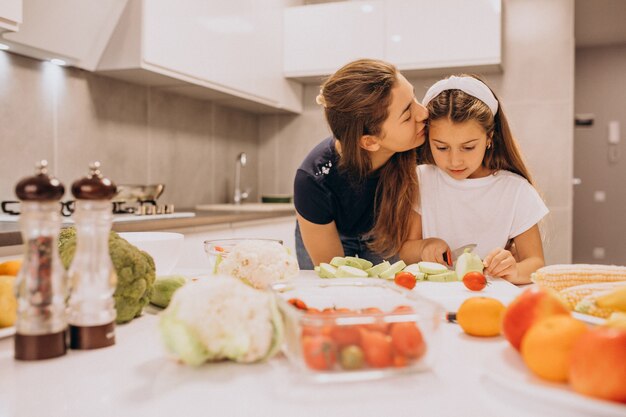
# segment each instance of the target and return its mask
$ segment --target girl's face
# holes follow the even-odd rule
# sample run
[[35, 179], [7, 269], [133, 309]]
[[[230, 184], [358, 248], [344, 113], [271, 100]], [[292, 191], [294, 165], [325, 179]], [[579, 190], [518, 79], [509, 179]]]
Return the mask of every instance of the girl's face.
[[416, 100], [413, 86], [408, 82], [404, 76], [398, 73], [398, 80], [391, 92], [391, 102], [388, 110], [389, 114], [382, 126], [382, 131], [381, 138], [379, 142], [381, 150], [390, 153], [401, 152], [416, 148], [422, 145], [425, 140], [425, 128], [428, 115], [428, 110]]
[[489, 139], [484, 129], [478, 122], [471, 120], [457, 124], [446, 118], [441, 118], [430, 122], [429, 133], [429, 143], [435, 164], [454, 179], [480, 178], [491, 174], [490, 170], [483, 166], [483, 161]]

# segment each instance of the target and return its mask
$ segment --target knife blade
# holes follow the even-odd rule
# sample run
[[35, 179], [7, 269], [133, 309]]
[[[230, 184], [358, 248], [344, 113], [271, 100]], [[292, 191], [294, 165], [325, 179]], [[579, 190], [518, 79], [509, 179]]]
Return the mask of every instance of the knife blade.
[[464, 253], [466, 249], [472, 250], [478, 245], [474, 243], [470, 243], [457, 248], [451, 251], [445, 252], [443, 255], [444, 261], [451, 267], [458, 257]]

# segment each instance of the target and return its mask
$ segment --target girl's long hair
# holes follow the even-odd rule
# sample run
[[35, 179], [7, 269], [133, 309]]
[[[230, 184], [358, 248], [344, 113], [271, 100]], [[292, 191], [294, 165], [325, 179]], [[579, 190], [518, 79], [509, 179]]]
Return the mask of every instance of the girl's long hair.
[[[531, 175], [524, 161], [516, 141], [513, 136], [502, 107], [502, 103], [498, 99], [498, 110], [494, 116], [488, 106], [480, 100], [460, 90], [445, 90], [429, 102], [427, 106], [429, 113], [429, 120], [433, 121], [444, 117], [455, 123], [461, 123], [472, 120], [480, 124], [492, 139], [492, 146], [486, 150], [482, 165], [492, 171], [507, 170], [515, 173], [523, 177], [533, 184]], [[419, 151], [420, 161], [435, 164], [428, 139]], [[480, 77], [473, 75], [469, 75], [481, 81]]]
[[[388, 108], [391, 102], [391, 91], [398, 81], [398, 70], [391, 64], [379, 60], [364, 59], [352, 62], [338, 70], [323, 84], [318, 101], [324, 106], [326, 119], [335, 138], [340, 142], [341, 150], [339, 169], [346, 173], [354, 187], [359, 188], [371, 173], [372, 166], [369, 152], [360, 146], [360, 140], [363, 135], [383, 136], [382, 125], [388, 115]], [[375, 211], [375, 223], [369, 234], [372, 239], [368, 246], [376, 252], [384, 256], [392, 256], [398, 253], [401, 246], [408, 237], [411, 214], [418, 197], [416, 166], [417, 155], [415, 149], [394, 154], [386, 164], [380, 168], [380, 176], [376, 192]]]

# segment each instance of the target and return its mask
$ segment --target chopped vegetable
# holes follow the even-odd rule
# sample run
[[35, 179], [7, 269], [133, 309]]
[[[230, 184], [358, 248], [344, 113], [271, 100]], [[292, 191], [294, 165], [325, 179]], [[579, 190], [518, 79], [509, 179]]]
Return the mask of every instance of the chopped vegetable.
[[185, 277], [177, 275], [173, 275], [169, 276], [161, 276], [156, 279], [150, 299], [150, 303], [163, 308], [167, 307], [175, 291], [185, 285], [187, 281]]
[[476, 253], [471, 252], [471, 249], [466, 249], [464, 253], [460, 255], [456, 262], [455, 270], [457, 277], [463, 278], [468, 272], [476, 271], [482, 273], [484, 269], [483, 263], [480, 257]]
[[466, 273], [463, 277], [463, 282], [466, 288], [472, 291], [481, 291], [486, 287], [488, 283], [484, 275], [477, 271], [473, 271]]
[[404, 287], [408, 289], [413, 289], [416, 285], [417, 280], [415, 276], [409, 272], [406, 272], [402, 271], [404, 272], [400, 272], [395, 275], [394, 282], [398, 285]]
[[190, 283], [176, 291], [168, 307], [161, 315], [159, 326], [167, 348], [183, 362], [192, 365], [198, 365], [206, 361], [214, 361], [228, 359], [240, 362], [252, 362], [269, 358], [277, 352], [283, 335], [283, 323], [272, 296], [265, 292], [255, 290], [231, 277], [218, 276], [209, 280]]

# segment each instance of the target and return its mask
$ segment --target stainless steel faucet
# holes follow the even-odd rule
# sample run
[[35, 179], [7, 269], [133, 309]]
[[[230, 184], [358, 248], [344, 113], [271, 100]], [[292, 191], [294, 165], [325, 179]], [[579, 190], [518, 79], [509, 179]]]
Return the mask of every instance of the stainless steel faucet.
[[238, 155], [236, 164], [235, 173], [235, 185], [233, 199], [234, 204], [241, 204], [243, 200], [247, 199], [250, 192], [249, 188], [242, 192], [241, 189], [241, 168], [245, 166], [247, 162], [247, 154], [243, 152]]

